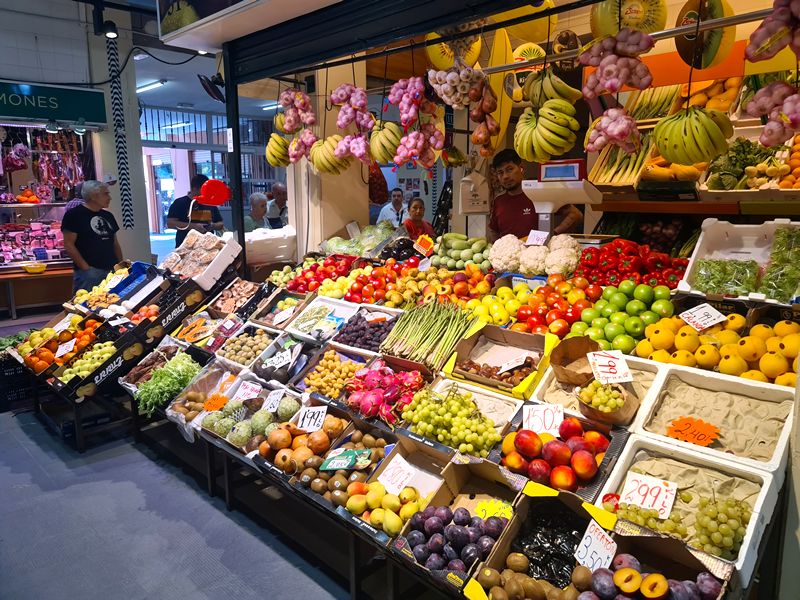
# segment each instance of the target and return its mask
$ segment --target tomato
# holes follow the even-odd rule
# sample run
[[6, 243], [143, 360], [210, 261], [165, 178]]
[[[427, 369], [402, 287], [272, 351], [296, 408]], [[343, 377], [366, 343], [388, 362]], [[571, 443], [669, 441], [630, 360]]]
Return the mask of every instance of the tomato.
[[308, 285], [308, 290], [312, 292], [319, 288], [321, 284], [317, 279], [310, 281]]
[[557, 302], [561, 300], [561, 296], [556, 293], [552, 293], [547, 296], [546, 300], [546, 304], [550, 307], [552, 308], [556, 303]]
[[547, 325], [536, 325], [535, 327], [531, 329], [531, 333], [544, 334], [548, 333], [549, 329]]
[[572, 285], [566, 282], [567, 281], [563, 281], [556, 284], [555, 289], [558, 294], [563, 297], [567, 295], [572, 289]]
[[574, 288], [582, 289], [586, 289], [589, 285], [589, 280], [584, 277], [574, 277], [567, 281], [569, 281], [572, 284]]
[[556, 273], [548, 276], [547, 280], [547, 284], [552, 287], [554, 287], [560, 282], [566, 281], [564, 275]]
[[577, 301], [572, 305], [574, 309], [579, 312], [586, 308], [589, 308], [593, 306], [593, 303], [587, 299], [584, 298]]
[[416, 256], [411, 256], [406, 260], [406, 264], [411, 267], [416, 267], [420, 264], [420, 259]]
[[543, 303], [534, 308], [534, 314], [544, 319], [546, 315], [550, 310], [550, 307], [546, 304]]
[[517, 322], [510, 326], [509, 329], [515, 331], [526, 333], [528, 332], [528, 327], [526, 323], [522, 322]]
[[585, 288], [586, 297], [593, 302], [597, 301], [602, 295], [603, 290], [600, 285], [593, 284]]
[[533, 308], [528, 305], [523, 305], [518, 309], [516, 318], [520, 321], [525, 321], [534, 314]]
[[372, 284], [368, 284], [363, 287], [362, 292], [363, 296], [367, 296], [372, 297], [374, 294], [375, 288]]
[[560, 310], [556, 309], [551, 309], [546, 315], [545, 320], [548, 325], [557, 320], [563, 320], [565, 315], [565, 311]]
[[544, 317], [534, 314], [528, 318], [526, 322], [529, 330], [533, 331], [534, 327], [538, 325], [546, 325]]
[[558, 337], [562, 337], [568, 333], [570, 328], [569, 324], [566, 320], [562, 319], [557, 319], [549, 324], [548, 328], [549, 332], [558, 336]]

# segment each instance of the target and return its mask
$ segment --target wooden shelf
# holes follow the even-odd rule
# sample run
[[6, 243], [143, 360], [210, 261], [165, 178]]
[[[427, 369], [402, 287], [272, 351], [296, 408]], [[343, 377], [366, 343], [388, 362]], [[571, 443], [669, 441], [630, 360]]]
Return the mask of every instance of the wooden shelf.
[[[709, 215], [740, 215], [740, 207], [738, 202], [711, 202], [689, 201], [647, 201], [625, 200], [604, 200], [601, 204], [592, 205], [593, 211], [606, 212], [651, 213], [678, 214]], [[767, 210], [774, 211], [774, 207]], [[800, 203], [797, 208], [800, 209]]]

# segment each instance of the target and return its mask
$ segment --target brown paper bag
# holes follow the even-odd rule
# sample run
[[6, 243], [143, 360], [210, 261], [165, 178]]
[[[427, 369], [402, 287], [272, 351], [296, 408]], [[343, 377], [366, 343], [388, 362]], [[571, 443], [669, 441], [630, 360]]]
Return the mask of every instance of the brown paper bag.
[[583, 386], [594, 378], [586, 354], [601, 350], [598, 343], [585, 336], [578, 336], [562, 340], [553, 350], [550, 357], [550, 364], [559, 383], [578, 386]]
[[612, 425], [628, 425], [633, 419], [640, 405], [640, 401], [629, 384], [624, 383], [622, 384], [611, 384], [613, 388], [621, 392], [621, 395], [625, 402], [621, 408], [609, 413], [603, 412], [591, 406], [584, 403], [577, 394], [580, 412], [586, 417], [595, 421]]

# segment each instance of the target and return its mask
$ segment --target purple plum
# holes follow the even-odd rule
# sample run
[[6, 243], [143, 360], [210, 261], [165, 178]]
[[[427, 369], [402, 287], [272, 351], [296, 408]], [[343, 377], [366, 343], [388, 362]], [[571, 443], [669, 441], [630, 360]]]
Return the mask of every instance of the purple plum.
[[457, 525], [464, 526], [468, 526], [471, 520], [471, 516], [469, 512], [466, 508], [460, 507], [455, 510], [453, 514], [453, 523]]
[[435, 510], [434, 516], [438, 517], [442, 522], [445, 525], [449, 524], [452, 520], [453, 514], [450, 508], [445, 506], [437, 507]]
[[481, 556], [480, 550], [476, 544], [467, 544], [462, 550], [460, 556], [464, 563], [470, 568], [476, 561], [480, 560]]
[[624, 568], [631, 568], [641, 573], [641, 565], [638, 559], [630, 554], [621, 553], [621, 554], [616, 555], [612, 562], [612, 567], [614, 571]]
[[470, 535], [466, 527], [450, 524], [445, 529], [445, 536], [449, 542], [453, 545], [454, 548], [460, 551], [467, 543], [470, 543]]
[[721, 583], [708, 572], [701, 572], [696, 579], [696, 583], [702, 600], [716, 600], [720, 593], [722, 588]]
[[450, 543], [444, 545], [443, 551], [443, 555], [447, 561], [451, 561], [459, 558], [460, 555], [458, 550], [453, 547]]
[[430, 555], [430, 552], [425, 544], [419, 544], [412, 549], [412, 551], [416, 560], [419, 564], [424, 564]]
[[437, 516], [433, 516], [425, 520], [424, 527], [424, 531], [426, 535], [430, 537], [435, 533], [442, 533], [444, 526], [441, 520]]
[[500, 537], [504, 527], [502, 520], [498, 517], [492, 517], [487, 518], [484, 524], [483, 531], [484, 535], [490, 536], [496, 540]]
[[436, 508], [436, 507], [428, 505], [422, 512], [425, 520], [434, 516]]
[[463, 561], [459, 559], [453, 559], [448, 562], [447, 566], [447, 570], [456, 571], [460, 571], [465, 573], [467, 572], [467, 568]]
[[688, 593], [691, 600], [701, 600], [701, 595], [698, 588], [697, 584], [693, 581], [689, 580], [685, 580], [681, 583]]
[[689, 600], [690, 596], [688, 592], [681, 581], [676, 580], [672, 579], [668, 579], [669, 593], [668, 600]]
[[443, 550], [445, 541], [444, 536], [440, 533], [434, 533], [429, 539], [427, 543], [428, 548], [431, 553], [441, 553]]
[[509, 521], [509, 518], [505, 517], [500, 517], [500, 521], [501, 520], [503, 524], [503, 528], [504, 528], [508, 525]]
[[417, 546], [426, 542], [426, 538], [424, 534], [420, 531], [416, 530], [411, 530], [406, 538], [409, 545], [412, 549]]
[[613, 572], [609, 569], [605, 568], [601, 568], [594, 571], [592, 575], [592, 591], [599, 596], [601, 600], [613, 600], [617, 594], [617, 589], [613, 579]]
[[600, 600], [600, 599], [594, 592], [590, 591], [584, 591], [579, 595], [577, 600]]
[[410, 526], [413, 530], [424, 531], [424, 523], [426, 519], [423, 512], [417, 512], [410, 518]]
[[635, 597], [620, 593], [621, 594], [617, 594], [614, 598], [614, 600], [635, 600]]
[[482, 518], [477, 516], [473, 516], [470, 521], [470, 522], [469, 526], [477, 528], [481, 531], [481, 535], [483, 531], [484, 521]]
[[440, 554], [432, 553], [428, 558], [425, 563], [425, 567], [431, 570], [441, 570], [445, 568], [446, 564], [445, 560]]
[[470, 526], [466, 528], [468, 535], [468, 543], [473, 543], [473, 544], [477, 543], [478, 539], [483, 535], [482, 529], [477, 527]]
[[477, 543], [478, 548], [480, 551], [482, 560], [486, 560], [487, 559], [495, 543], [495, 539], [489, 536], [482, 536]]

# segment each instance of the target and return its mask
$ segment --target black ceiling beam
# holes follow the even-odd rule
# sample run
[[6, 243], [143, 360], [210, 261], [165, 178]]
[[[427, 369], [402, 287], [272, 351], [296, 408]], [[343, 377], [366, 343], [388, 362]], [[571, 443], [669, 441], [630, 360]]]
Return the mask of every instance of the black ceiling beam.
[[157, 11], [152, 9], [114, 2], [109, 2], [104, 0], [101, 2], [96, 2], [93, 0], [72, 0], [75, 2], [92, 5], [99, 4], [106, 8], [145, 15], [148, 16], [157, 17]]

